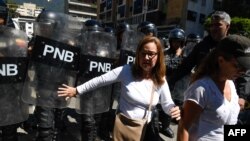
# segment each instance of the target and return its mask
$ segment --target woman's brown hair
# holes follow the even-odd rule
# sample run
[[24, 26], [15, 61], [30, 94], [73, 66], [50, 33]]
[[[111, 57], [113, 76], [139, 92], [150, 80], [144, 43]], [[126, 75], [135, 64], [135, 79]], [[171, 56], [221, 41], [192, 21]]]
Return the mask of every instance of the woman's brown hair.
[[213, 49], [204, 59], [197, 69], [196, 69], [194, 74], [192, 75], [190, 83], [192, 83], [201, 78], [205, 76], [209, 76], [213, 78], [214, 78], [218, 77], [220, 69], [219, 67], [218, 60], [219, 56], [222, 56], [224, 59], [229, 61], [229, 60], [233, 58], [233, 56], [232, 54], [224, 53], [224, 52], [217, 49]]
[[162, 85], [164, 82], [164, 80], [166, 69], [164, 58], [163, 48], [161, 42], [157, 37], [151, 36], [145, 36], [139, 43], [137, 47], [136, 54], [135, 63], [132, 68], [132, 73], [135, 78], [142, 78], [142, 69], [139, 64], [139, 56], [140, 52], [143, 48], [145, 44], [152, 42], [156, 43], [158, 56], [157, 61], [154, 68], [153, 67], [152, 74], [152, 79], [155, 85], [156, 84], [158, 86]]

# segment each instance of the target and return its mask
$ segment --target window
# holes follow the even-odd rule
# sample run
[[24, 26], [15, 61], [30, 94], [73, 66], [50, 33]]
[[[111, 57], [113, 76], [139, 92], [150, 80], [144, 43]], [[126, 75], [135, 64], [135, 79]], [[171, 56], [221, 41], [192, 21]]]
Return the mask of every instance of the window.
[[160, 0], [148, 0], [148, 11], [155, 10], [159, 9], [158, 8], [158, 1]]
[[111, 21], [112, 19], [111, 11], [110, 11], [106, 13], [106, 21]]
[[105, 17], [105, 13], [101, 14], [99, 16], [101, 20], [106, 20]]
[[106, 1], [104, 1], [104, 2], [100, 4], [100, 12], [104, 12], [106, 5]]
[[112, 0], [107, 0], [107, 10], [113, 9], [112, 8]]
[[202, 0], [202, 1], [201, 5], [205, 7], [206, 5], [206, 0]]
[[120, 6], [118, 7], [118, 11], [117, 16], [120, 18], [124, 18], [125, 16], [125, 5]]
[[118, 5], [120, 5], [124, 4], [123, 1], [124, 0], [118, 0]]
[[187, 16], [187, 20], [194, 21], [195, 22], [196, 21], [197, 13], [193, 11], [188, 10]]
[[133, 4], [133, 13], [134, 15], [143, 13], [143, 0], [135, 0]]
[[204, 24], [206, 16], [204, 14], [200, 14], [199, 22], [200, 24]]

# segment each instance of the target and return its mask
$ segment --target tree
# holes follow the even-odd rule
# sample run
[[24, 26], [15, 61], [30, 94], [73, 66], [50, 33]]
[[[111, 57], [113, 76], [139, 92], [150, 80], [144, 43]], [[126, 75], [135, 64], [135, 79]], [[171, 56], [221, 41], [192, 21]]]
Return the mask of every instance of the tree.
[[241, 34], [250, 38], [250, 19], [246, 18], [244, 18], [234, 17], [233, 19], [232, 17], [231, 26], [229, 32], [230, 33], [232, 33]]
[[9, 14], [11, 17], [15, 17], [16, 13], [15, 12], [18, 7], [18, 5], [12, 0], [7, 0], [7, 3], [6, 3], [8, 6], [9, 10]]

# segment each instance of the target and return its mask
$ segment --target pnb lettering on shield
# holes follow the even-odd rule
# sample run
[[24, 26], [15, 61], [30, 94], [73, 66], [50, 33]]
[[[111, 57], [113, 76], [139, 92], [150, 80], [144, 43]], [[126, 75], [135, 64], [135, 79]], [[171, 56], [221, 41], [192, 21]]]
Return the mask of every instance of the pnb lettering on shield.
[[69, 63], [73, 61], [74, 55], [74, 53], [70, 51], [64, 49], [60, 50], [58, 47], [54, 47], [49, 45], [45, 45], [43, 52], [43, 56], [46, 56], [48, 54], [53, 54], [53, 58], [56, 59], [58, 58], [59, 59], [62, 61], [69, 62]]
[[97, 69], [97, 72], [107, 72], [111, 70], [112, 68], [111, 69], [112, 65], [111, 63], [107, 63], [99, 62], [91, 61], [90, 64], [89, 71], [94, 71], [92, 70]]
[[0, 70], [0, 74], [3, 76], [16, 76], [18, 73], [18, 68], [16, 64], [2, 64]]

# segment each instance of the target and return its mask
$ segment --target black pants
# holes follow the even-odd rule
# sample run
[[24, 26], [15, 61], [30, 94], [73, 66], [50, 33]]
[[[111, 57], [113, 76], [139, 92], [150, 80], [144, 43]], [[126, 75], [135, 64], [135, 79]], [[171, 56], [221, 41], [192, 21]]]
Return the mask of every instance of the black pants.
[[[59, 132], [64, 129], [64, 114], [65, 109], [50, 108], [46, 107], [37, 106], [34, 113], [37, 120], [38, 128], [38, 135], [36, 140], [39, 141], [50, 141], [54, 138], [52, 137], [56, 137], [58, 133]], [[61, 140], [59, 139], [54, 139], [57, 140]]]
[[160, 141], [160, 137], [158, 128], [154, 128], [157, 126], [155, 126], [153, 121], [152, 121], [147, 125], [146, 132], [144, 137], [144, 141]]
[[106, 141], [111, 140], [110, 135], [111, 134], [112, 134], [114, 126], [115, 114], [116, 111], [112, 109], [107, 112], [102, 113], [101, 116], [100, 123], [98, 125], [97, 130], [97, 134], [100, 138], [101, 139]]
[[2, 136], [1, 134], [2, 140], [3, 141], [18, 141], [18, 138], [17, 129], [19, 125], [20, 124], [12, 124], [14, 125], [0, 126], [0, 130], [2, 131]]
[[99, 125], [101, 120], [102, 114], [82, 114], [81, 117], [82, 122], [82, 126], [81, 130], [82, 128], [81, 134], [82, 132], [82, 141], [93, 141], [95, 140], [97, 136], [97, 132], [99, 131]]
[[159, 118], [159, 122], [161, 122], [161, 127], [158, 127], [164, 129], [170, 126], [171, 121], [171, 117], [164, 112], [160, 104], [158, 104], [157, 107], [157, 111], [154, 112], [157, 112], [158, 111]]

